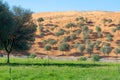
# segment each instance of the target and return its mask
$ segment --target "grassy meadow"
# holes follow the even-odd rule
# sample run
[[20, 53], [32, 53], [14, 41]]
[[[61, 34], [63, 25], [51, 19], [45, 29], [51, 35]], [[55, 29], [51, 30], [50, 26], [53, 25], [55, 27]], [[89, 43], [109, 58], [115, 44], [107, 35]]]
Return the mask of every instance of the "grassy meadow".
[[39, 59], [25, 58], [11, 58], [11, 72], [10, 70], [10, 66], [5, 63], [6, 61], [6, 59], [4, 58], [0, 58], [0, 80], [120, 80], [120, 71], [118, 67], [119, 64], [117, 63], [112, 63], [92, 62], [71, 61], [63, 61], [43, 60]]

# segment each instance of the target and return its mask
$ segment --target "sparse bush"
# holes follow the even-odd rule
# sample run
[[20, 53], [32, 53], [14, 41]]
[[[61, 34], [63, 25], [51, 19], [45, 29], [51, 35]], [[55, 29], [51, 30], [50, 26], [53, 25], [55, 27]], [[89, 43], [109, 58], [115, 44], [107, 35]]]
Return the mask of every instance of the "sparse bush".
[[43, 48], [47, 51], [50, 51], [51, 50], [51, 46], [49, 45], [47, 45]]
[[69, 34], [70, 34], [70, 31], [67, 31], [64, 33]]
[[90, 39], [86, 39], [85, 42], [85, 44], [90, 44], [91, 43]]
[[97, 32], [101, 32], [101, 30], [100, 26], [96, 26], [96, 30]]
[[79, 35], [81, 32], [81, 30], [79, 28], [76, 32], [75, 30], [75, 34], [79, 36]]
[[112, 19], [109, 19], [107, 20], [109, 24], [110, 23], [112, 22]]
[[89, 35], [86, 34], [83, 36], [83, 40], [90, 39]]
[[74, 48], [79, 48], [77, 47], [81, 44], [79, 42], [75, 42], [74, 44]]
[[49, 31], [50, 30], [46, 29], [45, 32], [48, 33]]
[[29, 58], [35, 58], [37, 55], [35, 53], [31, 53], [29, 56]]
[[40, 18], [37, 19], [38, 22], [43, 22], [44, 20], [44, 19], [40, 17]]
[[90, 34], [94, 31], [91, 29], [89, 29], [88, 32]]
[[116, 32], [116, 29], [114, 28], [113, 27], [112, 32]]
[[74, 23], [67, 23], [69, 24], [65, 24], [67, 25], [64, 27], [69, 28], [76, 26]]
[[113, 35], [109, 33], [107, 36], [108, 37], [115, 37]]
[[101, 44], [101, 41], [96, 41], [95, 44], [94, 48], [95, 47], [97, 49], [99, 49], [99, 45]]
[[82, 28], [82, 32], [87, 32], [88, 31], [88, 27], [87, 26], [83, 26]]
[[43, 25], [40, 25], [39, 28], [40, 32], [42, 32], [44, 28]]
[[102, 46], [100, 50], [102, 50], [100, 51], [104, 53], [104, 56], [105, 54], [109, 55], [109, 54], [112, 50], [111, 46], [110, 48], [110, 43], [104, 43], [104, 45]]
[[120, 54], [120, 49], [119, 48], [115, 48], [114, 51], [114, 52], [116, 55]]
[[61, 45], [60, 43], [59, 50], [62, 51], [68, 51], [70, 49], [70, 45], [67, 43], [62, 43]]
[[44, 33], [42, 31], [40, 34], [40, 37], [43, 37], [44, 35]]
[[55, 28], [53, 27], [51, 28], [52, 32]]
[[79, 60], [82, 61], [86, 61], [88, 59], [84, 56], [80, 56]]
[[97, 36], [98, 38], [102, 38], [103, 36], [103, 34], [99, 32], [98, 31]]
[[95, 44], [91, 43], [89, 44], [88, 44], [85, 50], [87, 52], [90, 54], [90, 58], [92, 53], [93, 53], [94, 45]]
[[76, 34], [72, 34], [70, 37], [70, 40], [72, 40], [76, 39]]
[[80, 54], [81, 52], [82, 54], [85, 49], [85, 44], [79, 44], [78, 49], [80, 52]]
[[55, 40], [51, 40], [50, 39], [49, 44], [53, 45], [57, 44], [57, 41]]
[[113, 38], [111, 37], [107, 37], [107, 41], [113, 41]]
[[70, 37], [68, 36], [64, 36], [63, 41], [63, 42], [67, 42], [70, 41]]
[[92, 61], [96, 62], [100, 60], [100, 56], [97, 54], [93, 54], [91, 58], [92, 58]]

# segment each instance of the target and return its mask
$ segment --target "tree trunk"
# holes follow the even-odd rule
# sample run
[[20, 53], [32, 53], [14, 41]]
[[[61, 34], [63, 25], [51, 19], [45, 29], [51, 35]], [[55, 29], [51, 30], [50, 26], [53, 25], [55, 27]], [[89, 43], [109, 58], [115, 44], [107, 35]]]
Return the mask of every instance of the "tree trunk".
[[7, 64], [10, 64], [10, 53], [7, 53]]

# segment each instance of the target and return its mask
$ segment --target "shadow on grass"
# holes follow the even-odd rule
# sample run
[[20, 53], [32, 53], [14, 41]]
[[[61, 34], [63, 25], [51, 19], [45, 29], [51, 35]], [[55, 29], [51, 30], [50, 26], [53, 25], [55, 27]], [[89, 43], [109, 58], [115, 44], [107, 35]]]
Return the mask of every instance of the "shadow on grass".
[[[74, 63], [11, 63], [12, 66], [55, 66], [62, 67], [66, 66], [71, 67], [78, 67], [85, 68], [98, 67], [104, 67], [109, 65], [107, 64], [98, 64], [94, 63], [96, 64], [92, 63], [88, 64], [90, 63], [76, 63], [78, 64]], [[7, 66], [9, 64], [4, 63], [0, 63], [0, 66]], [[111, 66], [110, 64], [109, 66]]]

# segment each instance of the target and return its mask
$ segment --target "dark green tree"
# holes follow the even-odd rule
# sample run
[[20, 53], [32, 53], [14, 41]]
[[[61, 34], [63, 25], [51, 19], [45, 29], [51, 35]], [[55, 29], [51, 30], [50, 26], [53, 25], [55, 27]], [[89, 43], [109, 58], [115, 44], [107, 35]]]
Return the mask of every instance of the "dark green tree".
[[7, 63], [10, 63], [9, 56], [12, 51], [24, 51], [30, 49], [31, 46], [34, 40], [35, 40], [34, 37], [36, 29], [36, 26], [33, 22], [32, 18], [31, 14], [32, 16], [32, 12], [29, 10], [18, 7], [13, 7], [13, 9], [11, 12], [9, 9], [4, 3], [0, 1], [0, 13], [1, 11], [0, 16], [0, 43], [5, 51], [7, 52]]
[[94, 45], [95, 44], [91, 43], [89, 44], [88, 44], [86, 48], [86, 53], [87, 51], [90, 55], [90, 58], [92, 53], [93, 53]]
[[80, 53], [84, 53], [83, 52], [85, 49], [85, 45], [83, 44], [79, 44], [78, 49], [80, 52]]
[[111, 46], [110, 48], [110, 43], [104, 43], [104, 44], [101, 48], [101, 50], [103, 53], [108, 55], [109, 57], [109, 55], [112, 50]]
[[70, 36], [64, 36], [63, 40], [61, 41], [65, 42], [69, 42], [70, 40]]
[[49, 50], [50, 51], [52, 49], [50, 45], [46, 45], [44, 48], [47, 52], [47, 54]]
[[[119, 24], [116, 28], [116, 31], [118, 31], [118, 35], [120, 36], [120, 26]], [[119, 39], [120, 39], [120, 38], [119, 37]]]
[[44, 19], [40, 17], [40, 18], [37, 19], [37, 21], [41, 23], [42, 21], [43, 23]]
[[107, 41], [113, 41], [113, 37], [114, 37], [110, 32], [107, 36]]
[[96, 30], [97, 32], [101, 32], [101, 30], [100, 26], [96, 26]]
[[115, 48], [114, 51], [114, 52], [118, 58], [118, 54], [120, 54], [120, 49], [119, 48]]
[[76, 34], [72, 34], [70, 37], [70, 40], [72, 40], [76, 39]]
[[80, 35], [81, 31], [80, 29], [79, 29], [75, 31], [75, 33], [78, 37]]
[[101, 43], [102, 42], [97, 40], [95, 43], [95, 46], [93, 46], [97, 49], [99, 49], [99, 46]]
[[68, 25], [67, 23], [65, 27], [67, 28], [71, 28], [72, 31], [72, 27], [73, 27], [77, 26], [73, 23], [68, 23]]
[[[70, 50], [70, 45], [67, 43], [64, 43], [60, 44], [60, 45], [58, 49], [63, 52], [65, 52]], [[63, 54], [64, 54], [65, 53], [63, 53]]]

